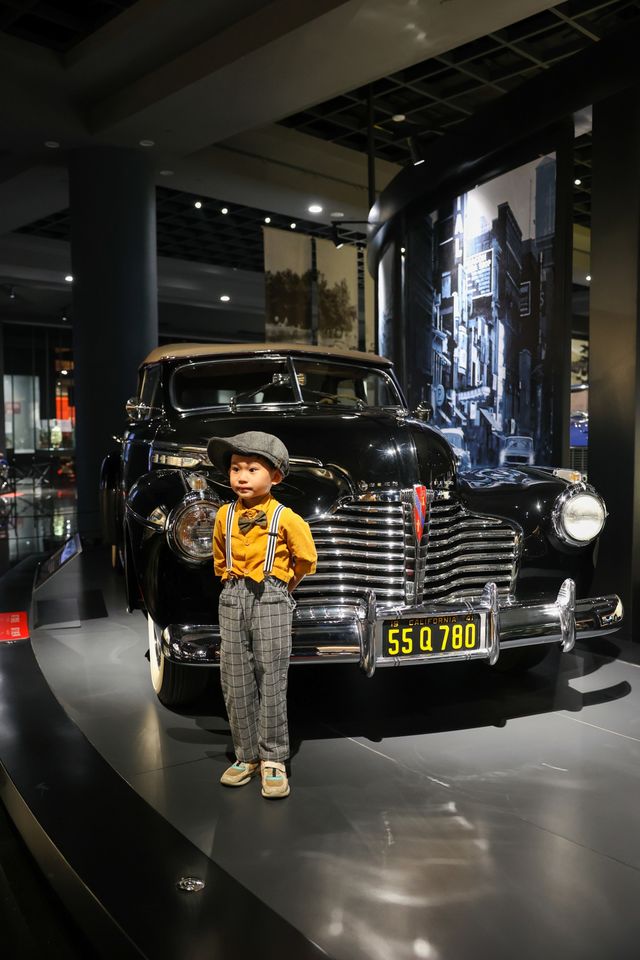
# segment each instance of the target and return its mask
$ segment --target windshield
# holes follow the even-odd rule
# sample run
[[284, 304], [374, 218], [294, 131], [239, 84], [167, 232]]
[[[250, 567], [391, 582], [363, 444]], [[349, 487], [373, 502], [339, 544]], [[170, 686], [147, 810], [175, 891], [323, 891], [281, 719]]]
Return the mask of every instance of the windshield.
[[293, 360], [297, 382], [292, 382], [289, 363], [283, 358], [257, 358], [204, 361], [180, 365], [174, 370], [170, 386], [172, 405], [182, 412], [219, 406], [288, 404], [300, 402], [300, 392], [304, 402], [316, 405], [336, 405], [362, 408], [367, 406], [384, 407], [402, 407], [403, 402], [392, 381], [383, 371], [374, 368], [325, 360]]
[[322, 405], [338, 405], [358, 408], [369, 407], [395, 407], [402, 406], [403, 402], [392, 381], [383, 371], [374, 368], [328, 360], [320, 360], [294, 359], [294, 365], [298, 382], [304, 402]]
[[517, 450], [528, 451], [533, 449], [533, 442], [532, 438], [526, 437], [512, 437], [505, 440], [505, 447], [511, 450]]
[[179, 367], [174, 371], [171, 383], [172, 404], [179, 410], [190, 410], [231, 405], [235, 402], [252, 405], [296, 402], [298, 398], [293, 389], [286, 360], [270, 358], [207, 361], [188, 364]]

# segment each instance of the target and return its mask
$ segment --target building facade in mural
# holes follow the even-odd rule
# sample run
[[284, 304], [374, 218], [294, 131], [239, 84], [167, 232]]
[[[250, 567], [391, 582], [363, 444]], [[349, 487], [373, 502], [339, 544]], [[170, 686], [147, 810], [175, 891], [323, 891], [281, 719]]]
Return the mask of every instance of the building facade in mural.
[[535, 463], [547, 463], [550, 455], [552, 400], [548, 351], [548, 326], [553, 307], [555, 196], [555, 161], [547, 157], [535, 166], [530, 182], [535, 191], [534, 236], [525, 236], [509, 199], [496, 204], [493, 217], [478, 216], [478, 204], [471, 214], [469, 193], [455, 199], [449, 207], [439, 211], [434, 227], [434, 287], [429, 376], [435, 423], [442, 428], [462, 430], [472, 465], [498, 465], [509, 437], [530, 437]]

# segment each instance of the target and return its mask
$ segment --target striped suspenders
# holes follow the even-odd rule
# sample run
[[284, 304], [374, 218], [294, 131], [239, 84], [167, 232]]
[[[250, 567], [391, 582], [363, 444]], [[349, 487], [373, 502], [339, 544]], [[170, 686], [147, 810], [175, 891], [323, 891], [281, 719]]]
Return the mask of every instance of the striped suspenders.
[[[272, 516], [267, 534], [267, 544], [263, 569], [264, 575], [268, 575], [272, 570], [275, 558], [278, 530], [280, 516], [285, 508], [282, 504], [278, 504]], [[226, 557], [226, 567], [227, 571], [232, 571], [232, 560], [231, 537], [233, 522], [237, 501], [235, 501], [228, 508], [226, 520], [225, 545]]]

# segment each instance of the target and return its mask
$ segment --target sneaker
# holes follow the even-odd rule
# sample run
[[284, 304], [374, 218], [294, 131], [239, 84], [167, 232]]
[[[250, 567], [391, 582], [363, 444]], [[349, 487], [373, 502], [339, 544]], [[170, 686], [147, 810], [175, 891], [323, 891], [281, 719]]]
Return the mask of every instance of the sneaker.
[[287, 776], [285, 765], [279, 762], [267, 760], [262, 760], [261, 764], [262, 796], [269, 799], [279, 799], [288, 796], [290, 792], [290, 788]]
[[252, 762], [248, 762], [237, 760], [234, 764], [227, 769], [221, 776], [220, 781], [223, 785], [235, 787], [245, 785], [258, 771], [260, 765], [258, 761]]

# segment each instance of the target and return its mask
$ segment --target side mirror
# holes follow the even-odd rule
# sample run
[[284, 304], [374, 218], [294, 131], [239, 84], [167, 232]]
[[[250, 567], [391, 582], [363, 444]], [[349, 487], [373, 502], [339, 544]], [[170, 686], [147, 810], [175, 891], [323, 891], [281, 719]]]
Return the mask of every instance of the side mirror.
[[132, 397], [127, 402], [125, 406], [127, 417], [130, 422], [137, 422], [147, 419], [156, 414], [160, 413], [159, 408], [153, 407], [140, 401], [139, 397]]
[[423, 401], [421, 401], [413, 412], [414, 417], [419, 420], [425, 422], [429, 422], [433, 416], [433, 409], [430, 403]]

